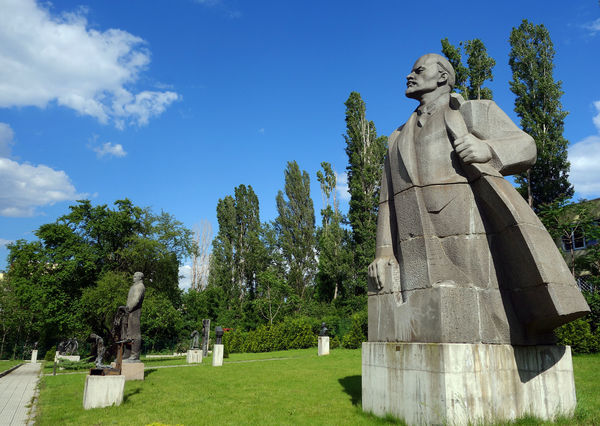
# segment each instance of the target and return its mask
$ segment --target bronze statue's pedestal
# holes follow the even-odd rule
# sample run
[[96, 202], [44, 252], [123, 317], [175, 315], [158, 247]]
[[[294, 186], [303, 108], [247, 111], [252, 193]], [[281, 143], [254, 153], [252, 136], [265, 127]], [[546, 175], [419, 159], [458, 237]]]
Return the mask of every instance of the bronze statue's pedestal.
[[83, 399], [83, 405], [84, 409], [100, 408], [114, 405], [117, 406], [123, 402], [124, 387], [126, 379], [124, 375], [109, 375], [105, 376], [95, 375], [86, 376]]
[[187, 356], [186, 360], [188, 364], [191, 363], [202, 363], [203, 358], [202, 355], [202, 350], [200, 349], [193, 349], [187, 351]]
[[525, 415], [532, 415], [544, 419], [553, 419], [557, 414], [571, 415], [576, 407], [575, 389], [570, 347], [546, 345], [542, 346], [521, 346], [482, 344], [364, 342], [362, 348], [362, 409], [382, 417], [389, 414], [402, 419], [409, 425], [434, 424], [462, 425], [515, 419]]

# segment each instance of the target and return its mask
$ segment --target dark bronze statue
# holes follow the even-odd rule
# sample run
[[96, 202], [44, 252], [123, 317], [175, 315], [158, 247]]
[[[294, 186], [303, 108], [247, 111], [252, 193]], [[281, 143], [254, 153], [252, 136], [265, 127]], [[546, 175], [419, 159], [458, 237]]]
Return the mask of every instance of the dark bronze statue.
[[194, 330], [191, 334], [190, 336], [192, 340], [191, 341], [190, 349], [195, 350], [195, 349], [199, 349], [199, 341], [200, 333], [196, 330]]

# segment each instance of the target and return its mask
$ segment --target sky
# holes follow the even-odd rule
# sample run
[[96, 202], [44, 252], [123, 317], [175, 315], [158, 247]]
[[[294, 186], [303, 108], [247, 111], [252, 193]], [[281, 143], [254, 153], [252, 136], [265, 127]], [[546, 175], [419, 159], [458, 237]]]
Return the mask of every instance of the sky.
[[[277, 216], [275, 198], [284, 185], [284, 168], [293, 159], [311, 176], [311, 191], [317, 218], [322, 204], [316, 173], [324, 160], [336, 169], [342, 210], [347, 211], [344, 103], [352, 90], [360, 93], [380, 135], [387, 135], [404, 122], [417, 105], [404, 97], [405, 78], [417, 58], [428, 52], [442, 53], [440, 39], [447, 38], [454, 44], [479, 37], [496, 62], [490, 86], [497, 104], [518, 124], [512, 92], [508, 89], [511, 73], [508, 63], [510, 31], [524, 19], [547, 26], [556, 49], [554, 77], [562, 82], [564, 110], [568, 111], [563, 135], [569, 140], [570, 178], [578, 198], [600, 198], [600, 3], [596, 0], [563, 0], [483, 2], [479, 1], [423, 2], [336, 0], [323, 1], [159, 0], [54, 0], [0, 0], [0, 270], [6, 269], [7, 244], [18, 239], [33, 240], [35, 230], [65, 214], [78, 198], [112, 206], [114, 201], [128, 197], [135, 205], [169, 213], [190, 228], [207, 221], [217, 233], [216, 204], [241, 184], [251, 185], [259, 198], [261, 221], [272, 221]], [[189, 262], [182, 266], [182, 289], [189, 285]]]

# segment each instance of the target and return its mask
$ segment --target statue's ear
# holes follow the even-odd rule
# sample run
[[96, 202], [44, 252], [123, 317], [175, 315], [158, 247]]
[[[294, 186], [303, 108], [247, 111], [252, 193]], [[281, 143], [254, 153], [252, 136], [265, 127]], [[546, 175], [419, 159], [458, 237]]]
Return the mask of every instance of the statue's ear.
[[439, 75], [438, 81], [438, 86], [442, 86], [448, 83], [448, 72], [444, 71], [442, 71]]

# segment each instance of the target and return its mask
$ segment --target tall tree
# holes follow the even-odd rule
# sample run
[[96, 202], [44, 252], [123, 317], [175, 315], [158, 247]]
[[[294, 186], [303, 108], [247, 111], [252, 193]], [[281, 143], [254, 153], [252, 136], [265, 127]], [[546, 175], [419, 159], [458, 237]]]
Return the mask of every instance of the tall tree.
[[310, 194], [310, 177], [306, 171], [301, 171], [297, 163], [293, 161], [288, 163], [284, 172], [285, 180], [285, 192], [279, 191], [276, 197], [278, 216], [275, 221], [274, 225], [278, 235], [278, 243], [286, 264], [288, 286], [293, 288], [299, 298], [304, 299], [307, 294], [306, 290], [312, 287], [316, 270], [315, 247], [315, 219], [313, 203]]
[[348, 233], [342, 226], [343, 216], [340, 212], [336, 195], [337, 176], [330, 163], [321, 162], [322, 170], [317, 171], [317, 178], [320, 183], [324, 207], [321, 211], [322, 225], [317, 233], [319, 258], [318, 263], [318, 271], [316, 279], [318, 297], [324, 301], [336, 300], [344, 288], [344, 283], [349, 279], [352, 254], [348, 247]]
[[560, 99], [563, 94], [560, 81], [555, 81], [553, 75], [555, 51], [548, 30], [542, 25], [535, 25], [524, 19], [520, 26], [512, 29], [509, 40], [511, 47], [509, 62], [514, 77], [510, 84], [511, 91], [516, 95], [515, 104], [515, 111], [521, 119], [520, 123], [522, 128], [535, 139], [537, 150], [537, 162], [528, 172], [516, 177], [520, 192], [529, 202], [530, 206], [537, 210], [541, 204], [550, 203], [558, 199], [572, 197], [574, 190], [568, 179], [570, 165], [567, 159], [567, 151], [568, 141], [563, 137], [564, 123], [567, 112], [563, 111]]
[[[468, 100], [481, 99], [492, 99], [492, 90], [483, 86], [486, 80], [493, 80], [492, 69], [495, 65], [495, 60], [488, 56], [484, 43], [479, 39], [475, 39], [464, 42], [460, 42], [458, 47], [453, 46], [447, 39], [441, 40], [442, 47], [442, 51], [454, 68], [456, 75], [455, 90]], [[465, 54], [467, 55], [467, 68], [462, 63], [461, 47], [464, 47]]]
[[350, 196], [348, 219], [352, 229], [352, 246], [354, 254], [354, 293], [359, 294], [366, 292], [367, 274], [367, 268], [369, 264], [375, 258], [375, 238], [380, 186], [384, 160], [387, 150], [387, 136], [378, 137], [374, 123], [366, 119], [366, 106], [359, 93], [353, 91], [345, 103], [346, 109], [346, 132], [344, 136], [346, 143], [345, 149], [348, 159], [347, 173]]
[[264, 261], [265, 251], [260, 239], [261, 229], [259, 217], [259, 201], [251, 186], [247, 186], [242, 184], [234, 189], [234, 197], [228, 196], [218, 202], [217, 209], [217, 218], [219, 225], [219, 231], [213, 242], [209, 280], [209, 284], [223, 289], [229, 310], [235, 307], [240, 313], [244, 299], [248, 296], [253, 297], [256, 289], [256, 275]]

